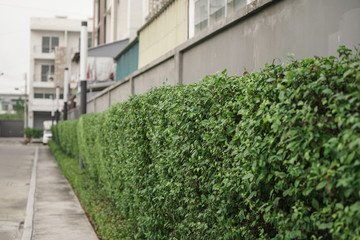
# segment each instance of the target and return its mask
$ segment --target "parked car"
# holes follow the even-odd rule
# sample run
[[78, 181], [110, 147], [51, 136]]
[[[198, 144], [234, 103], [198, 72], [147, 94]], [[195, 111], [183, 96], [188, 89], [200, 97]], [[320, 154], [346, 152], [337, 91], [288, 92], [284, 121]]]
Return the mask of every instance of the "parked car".
[[52, 134], [51, 130], [44, 130], [43, 135], [43, 144], [47, 144], [50, 139], [52, 139]]

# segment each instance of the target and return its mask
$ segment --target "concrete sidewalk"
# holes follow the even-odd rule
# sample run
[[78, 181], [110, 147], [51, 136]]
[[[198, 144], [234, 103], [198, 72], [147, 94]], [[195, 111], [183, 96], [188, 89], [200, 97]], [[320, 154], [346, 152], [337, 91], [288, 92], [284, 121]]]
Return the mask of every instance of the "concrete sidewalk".
[[63, 176], [48, 147], [41, 144], [24, 144], [23, 139], [7, 138], [0, 138], [0, 240], [55, 240], [59, 239], [94, 240], [98, 239], [69, 183]]
[[47, 146], [38, 147], [37, 172], [34, 210], [32, 239], [37, 240], [78, 239], [89, 240], [98, 239], [83, 210], [80, 205], [78, 200], [67, 180], [65, 179], [57, 165]]

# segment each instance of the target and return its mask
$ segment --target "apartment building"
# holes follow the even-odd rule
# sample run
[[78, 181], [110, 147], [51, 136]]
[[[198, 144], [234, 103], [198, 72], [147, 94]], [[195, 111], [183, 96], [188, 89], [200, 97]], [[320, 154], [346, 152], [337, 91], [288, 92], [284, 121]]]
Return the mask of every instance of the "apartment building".
[[[69, 68], [69, 81], [74, 82], [79, 81], [79, 63], [76, 61], [72, 61], [73, 56], [79, 52], [81, 20], [72, 20], [65, 17], [57, 17], [55, 18], [31, 18], [30, 25], [30, 60], [29, 83], [29, 112], [28, 121], [29, 127], [42, 128], [44, 120], [51, 120], [51, 112], [56, 110], [59, 105], [59, 111], [62, 111], [63, 104], [64, 72], [65, 68]], [[60, 89], [60, 100], [58, 103], [54, 101], [57, 87]], [[91, 44], [91, 33], [89, 33], [89, 44]]]
[[147, 0], [94, 0], [93, 30], [93, 47], [126, 39], [134, 39], [137, 35], [137, 30], [145, 23], [145, 19], [148, 14], [149, 5]]

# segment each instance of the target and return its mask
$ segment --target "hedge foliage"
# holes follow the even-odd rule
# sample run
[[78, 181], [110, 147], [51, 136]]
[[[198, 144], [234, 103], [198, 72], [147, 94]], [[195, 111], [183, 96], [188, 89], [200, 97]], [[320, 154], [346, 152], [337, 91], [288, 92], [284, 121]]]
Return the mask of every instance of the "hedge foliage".
[[78, 120], [71, 120], [64, 122], [65, 121], [60, 121], [57, 125], [53, 125], [51, 128], [53, 134], [53, 138], [59, 145], [64, 152], [71, 156], [75, 157], [79, 156], [78, 138], [76, 132], [77, 134], [77, 128]]
[[77, 134], [80, 153], [84, 160], [86, 169], [113, 201], [119, 213], [135, 226], [136, 231], [130, 239], [349, 239], [360, 239], [360, 53], [341, 47], [337, 57], [294, 60], [288, 65], [265, 65], [263, 70], [240, 77], [228, 76], [226, 72], [207, 77], [201, 82], [191, 85], [159, 88], [114, 106], [104, 113], [84, 115], [79, 121], [64, 121], [56, 127], [57, 137], [61, 147], [69, 153], [69, 144], [73, 146]]

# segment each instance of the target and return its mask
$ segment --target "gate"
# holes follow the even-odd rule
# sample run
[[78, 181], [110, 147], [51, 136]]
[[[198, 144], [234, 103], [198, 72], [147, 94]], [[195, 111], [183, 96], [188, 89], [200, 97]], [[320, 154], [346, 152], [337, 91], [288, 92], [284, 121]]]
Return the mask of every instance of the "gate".
[[20, 120], [0, 120], [0, 137], [23, 137], [24, 135], [24, 121]]

